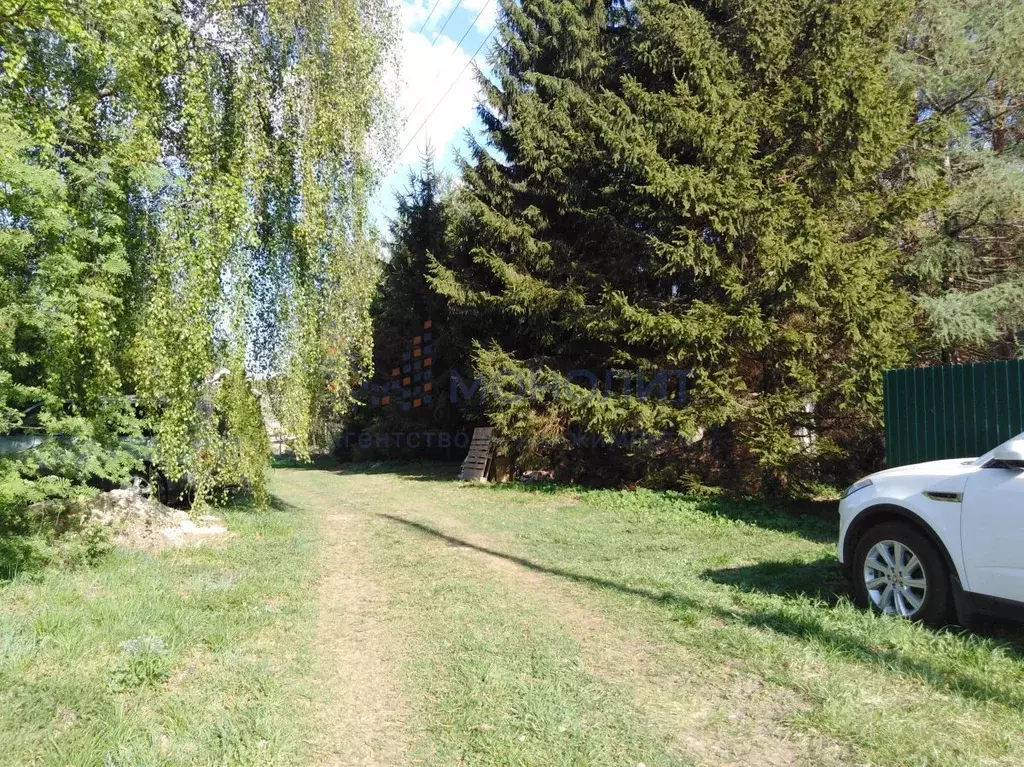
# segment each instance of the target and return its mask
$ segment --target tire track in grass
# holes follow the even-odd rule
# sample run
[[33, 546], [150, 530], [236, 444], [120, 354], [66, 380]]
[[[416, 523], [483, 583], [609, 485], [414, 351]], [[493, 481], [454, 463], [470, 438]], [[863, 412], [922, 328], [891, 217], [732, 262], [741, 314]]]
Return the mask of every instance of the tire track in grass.
[[[805, 600], [752, 595], [714, 587], [694, 575], [665, 566], [648, 574], [658, 583], [669, 576], [694, 605], [662, 606], [639, 592], [635, 598], [601, 588], [605, 575], [592, 555], [602, 542], [545, 523], [534, 529], [531, 516], [572, 504], [553, 496], [484, 493], [415, 467], [391, 473], [329, 478], [330, 487], [363, 521], [393, 606], [415, 641], [402, 661], [408, 695], [424, 744], [415, 754], [432, 763], [537, 764], [655, 764], [694, 761], [710, 764], [1017, 764], [1021, 746], [1018, 712], [998, 698], [979, 698], [972, 686], [958, 687], [957, 679], [985, 681], [984, 690], [1010, 688], [983, 678], [984, 673], [1015, 672], [1012, 659], [979, 660], [974, 641], [879, 619], [842, 607], [827, 610]], [[531, 549], [518, 537], [528, 531], [556, 536], [562, 543], [533, 555], [537, 564], [521, 557]], [[869, 649], [881, 648], [893, 658], [883, 664], [840, 643], [849, 637]], [[557, 524], [587, 525], [585, 515], [569, 514]], [[962, 674], [955, 663], [961, 653], [974, 665]], [[512, 524], [498, 521], [515, 504]], [[690, 524], [687, 535], [699, 535], [704, 529]], [[794, 635], [790, 624], [809, 629]]]
[[633, 705], [628, 689], [587, 671], [581, 659], [579, 645], [544, 605], [528, 598], [502, 574], [457, 546], [419, 535], [377, 516], [375, 552], [388, 570], [396, 605], [416, 634], [416, 651], [407, 661], [409, 698], [418, 701], [418, 717], [427, 740], [418, 755], [429, 764], [644, 765], [674, 765], [694, 763], [689, 756], [671, 747], [671, 736], [649, 723]]
[[677, 752], [702, 764], [725, 765], [757, 764], [770, 766], [848, 764], [854, 761], [849, 749], [828, 738], [815, 737], [789, 726], [785, 721], [807, 704], [787, 688], [765, 684], [760, 678], [733, 667], [708, 664], [683, 647], [656, 643], [587, 606], [586, 587], [560, 583], [554, 577], [487, 551], [506, 551], [505, 542], [471, 530], [452, 513], [432, 511], [426, 519], [419, 503], [412, 510], [389, 516], [426, 528], [419, 531], [430, 536], [429, 529], [450, 539], [448, 545], [461, 556], [498, 574], [520, 598], [544, 609], [578, 645], [586, 672], [628, 690], [638, 711], [657, 729], [672, 736]]
[[325, 492], [333, 489], [330, 475], [316, 471], [278, 471], [274, 482], [277, 497], [288, 504], [317, 512], [322, 544], [321, 575], [318, 596], [317, 642], [321, 663], [321, 704], [317, 723], [311, 729], [320, 765], [397, 765], [409, 763], [413, 741], [407, 729], [408, 706], [403, 698], [394, 665], [401, 644], [396, 628], [388, 615], [388, 596], [373, 569], [365, 518], [352, 508], [358, 496], [342, 501]]
[[[684, 745], [702, 761], [721, 764], [787, 762], [786, 742], [791, 740], [796, 763], [934, 764], [1020, 764], [1020, 715], [1012, 693], [1001, 701], [979, 698], [969, 683], [981, 677], [985, 691], [998, 688], [978, 670], [997, 669], [1015, 679], [1018, 669], [996, 655], [990, 664], [950, 634], [936, 636], [912, 624], [881, 619], [846, 608], [828, 609], [801, 599], [783, 601], [784, 612], [774, 613], [781, 600], [716, 589], [697, 578], [678, 580], [679, 571], [663, 565], [627, 582], [659, 584], [652, 589], [640, 586], [631, 598], [616, 582], [629, 554], [613, 536], [607, 561], [616, 574], [606, 574], [601, 565], [602, 535], [586, 537], [568, 527], [597, 523], [600, 532], [615, 526], [567, 510], [558, 525], [550, 525], [550, 512], [576, 503], [518, 492], [493, 494], [479, 488], [437, 483], [438, 506], [450, 506], [448, 514], [424, 516], [416, 506], [409, 510], [426, 524], [448, 530], [468, 544], [488, 549], [493, 560], [556, 587], [557, 592], [606, 617], [628, 637], [647, 638], [657, 651], [619, 665], [618, 675], [635, 682], [639, 704], [656, 720], [669, 705]], [[806, 636], [775, 630], [784, 617], [802, 627], [828, 626], [839, 639], [872, 623], [865, 649], [887, 634], [909, 654], [892, 653], [892, 662], [883, 668], [810, 631]], [[676, 593], [662, 605], [663, 584], [674, 578]], [[960, 672], [957, 652], [971, 658], [974, 668]], [[548, 534], [561, 542], [553, 547], [536, 546]], [[580, 639], [583, 648], [601, 649], [601, 635], [594, 643]], [[902, 634], [917, 638], [915, 643], [895, 639]], [[652, 704], [645, 701], [647, 689], [656, 692]], [[692, 527], [676, 534], [710, 532]], [[961, 677], [968, 682], [961, 690], [955, 682]], [[513, 521], [502, 522], [508, 510]], [[913, 646], [922, 640], [931, 647]]]
[[[488, 633], [472, 626], [479, 608], [489, 613], [484, 622], [519, 621], [539, 638], [546, 632], [569, 641], [576, 677], [573, 682], [582, 689], [601, 688], [634, 723], [636, 741], [658, 744], [660, 754], [644, 756], [651, 763], [696, 761], [703, 764], [756, 764], [769, 765], [850, 763], [849, 751], [834, 741], [797, 730], [784, 722], [805, 704], [792, 690], [768, 684], [738, 668], [706, 662], [684, 648], [653, 643], [640, 632], [589, 607], [587, 588], [567, 583], [486, 550], [507, 551], [505, 542], [469, 529], [452, 511], [465, 497], [448, 485], [418, 486], [393, 475], [352, 476], [348, 482], [372, 502], [367, 510], [381, 522], [377, 551], [388, 551], [401, 579], [416, 570], [418, 583], [406, 583], [400, 591], [416, 592], [421, 611], [459, 595], [463, 608], [452, 613], [473, 635], [467, 642], [491, 643]], [[471, 732], [448, 739], [430, 761], [470, 744], [468, 752], [457, 754], [471, 762], [486, 761], [487, 745], [474, 752], [472, 743], [491, 730], [487, 711], [476, 706], [476, 716], [484, 721], [467, 724]], [[461, 694], [479, 697], [480, 691], [471, 691], [477, 680], [466, 678], [462, 692], [446, 689], [431, 693], [432, 700], [447, 705]], [[463, 712], [457, 703], [446, 710], [447, 722], [434, 712], [435, 725], [458, 731], [456, 721]], [[613, 758], [614, 751], [587, 752], [592, 763], [626, 763], [626, 751]], [[452, 636], [450, 654], [466, 653], [467, 639]], [[558, 750], [542, 752], [546, 759], [553, 759]], [[408, 548], [418, 537], [422, 543]], [[465, 609], [475, 602], [478, 610]]]

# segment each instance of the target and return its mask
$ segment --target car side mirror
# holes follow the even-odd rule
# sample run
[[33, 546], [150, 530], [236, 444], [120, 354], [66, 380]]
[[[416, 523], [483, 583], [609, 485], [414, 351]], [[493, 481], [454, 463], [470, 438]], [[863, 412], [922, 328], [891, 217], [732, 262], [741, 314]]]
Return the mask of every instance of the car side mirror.
[[1005, 468], [1024, 469], [1024, 440], [1016, 439], [999, 446], [993, 453], [993, 460]]

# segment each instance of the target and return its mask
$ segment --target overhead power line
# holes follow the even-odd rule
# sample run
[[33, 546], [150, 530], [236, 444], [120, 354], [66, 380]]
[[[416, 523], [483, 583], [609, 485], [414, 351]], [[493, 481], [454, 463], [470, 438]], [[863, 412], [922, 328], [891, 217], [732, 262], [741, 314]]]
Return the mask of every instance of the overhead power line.
[[399, 158], [406, 151], [426, 125], [432, 116], [440, 106], [461, 78], [470, 65], [475, 62], [476, 58], [493, 35], [494, 31], [493, 28], [484, 39], [459, 73], [459, 74], [431, 110], [430, 112], [404, 146], [399, 154]]
[[440, 29], [435, 35], [431, 43], [431, 47], [435, 44], [453, 17], [456, 11], [460, 8], [464, 0], [458, 0], [458, 1], [443, 24]]
[[421, 26], [417, 32], [417, 34], [421, 34], [429, 21], [440, 4], [441, 0], [435, 0], [427, 16]]
[[[455, 49], [456, 50], [460, 49], [462, 44], [471, 31], [475, 28], [477, 23], [487, 9], [493, 2], [493, 0], [487, 0], [465, 32], [456, 44]], [[493, 28], [488, 34], [486, 40], [493, 34], [494, 30]], [[483, 42], [478, 50], [478, 51], [483, 47]]]
[[[471, 31], [475, 28], [477, 23], [487, 9], [493, 2], [493, 0], [488, 0], [481, 8], [477, 15], [459, 40], [456, 44], [453, 50], [452, 55], [460, 49], [462, 44]], [[406, 120], [410, 119], [414, 114], [426, 96], [426, 89], [410, 110], [406, 116]], [[436, 81], [443, 71], [443, 65], [435, 74], [431, 81]], [[493, 28], [485, 40], [489, 38], [494, 33]]]

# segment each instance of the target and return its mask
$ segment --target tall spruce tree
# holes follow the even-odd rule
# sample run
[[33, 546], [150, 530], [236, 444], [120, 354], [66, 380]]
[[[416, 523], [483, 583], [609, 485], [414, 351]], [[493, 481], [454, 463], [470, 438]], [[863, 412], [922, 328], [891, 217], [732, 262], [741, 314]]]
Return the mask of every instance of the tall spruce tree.
[[[371, 454], [378, 457], [454, 457], [452, 435], [463, 428], [466, 404], [449, 398], [449, 370], [467, 368], [468, 358], [465, 331], [457, 315], [450, 312], [446, 300], [429, 286], [431, 259], [448, 263], [453, 200], [451, 180], [435, 168], [429, 147], [416, 171], [409, 173], [407, 188], [396, 196], [397, 203], [387, 242], [388, 258], [372, 306], [375, 380], [377, 386], [387, 385], [387, 391], [363, 391], [364, 406], [349, 424], [349, 438], [338, 446], [342, 455], [351, 456], [358, 446], [350, 437], [354, 430], [373, 435]], [[428, 351], [419, 359], [405, 359], [415, 346]], [[416, 433], [420, 441], [410, 448], [407, 440], [394, 436]], [[398, 392], [390, 389], [392, 382], [400, 381]], [[406, 364], [415, 369], [405, 372]], [[409, 385], [400, 382], [409, 377]], [[419, 399], [420, 406], [410, 406]]]
[[[888, 0], [791, 0], [767, 4], [756, 0], [604, 2], [505, 1], [482, 115], [490, 134], [464, 171], [466, 181], [455, 261], [434, 266], [434, 286], [461, 310], [476, 313], [477, 369], [489, 382], [490, 416], [511, 446], [580, 474], [627, 462], [629, 479], [664, 470], [669, 481], [695, 466], [719, 482], [771, 490], [814, 478], [821, 462], [880, 420], [881, 371], [904, 361], [911, 305], [891, 284], [898, 254], [892, 240], [899, 223], [927, 203], [934, 190], [911, 180], [899, 152], [918, 130], [911, 89], [898, 86], [888, 68], [907, 9]], [[670, 379], [667, 396], [636, 396], [637, 373], [649, 384], [660, 371], [691, 370], [688, 404], [676, 402], [678, 380]], [[670, 436], [669, 441], [632, 442], [636, 434]], [[631, 392], [608, 371], [629, 372]]]
[[441, 256], [445, 250], [445, 233], [447, 218], [444, 201], [449, 185], [448, 180], [435, 169], [429, 148], [419, 169], [409, 175], [407, 189], [396, 197], [397, 207], [390, 229], [388, 248], [389, 259], [384, 268], [381, 283], [371, 309], [374, 325], [374, 368], [379, 371], [389, 370], [408, 346], [410, 338], [419, 335], [425, 320], [438, 321], [445, 310], [445, 302], [431, 290], [427, 282], [430, 255]]

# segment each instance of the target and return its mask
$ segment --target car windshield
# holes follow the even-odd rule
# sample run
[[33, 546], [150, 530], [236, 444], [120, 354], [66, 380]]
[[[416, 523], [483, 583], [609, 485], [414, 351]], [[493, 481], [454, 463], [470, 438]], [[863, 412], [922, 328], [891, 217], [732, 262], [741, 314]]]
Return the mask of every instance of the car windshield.
[[1023, 432], [1002, 443], [973, 461], [974, 465], [979, 466], [983, 466], [992, 460], [995, 452], [1003, 445], [1016, 440], [1024, 440], [1024, 432]]

